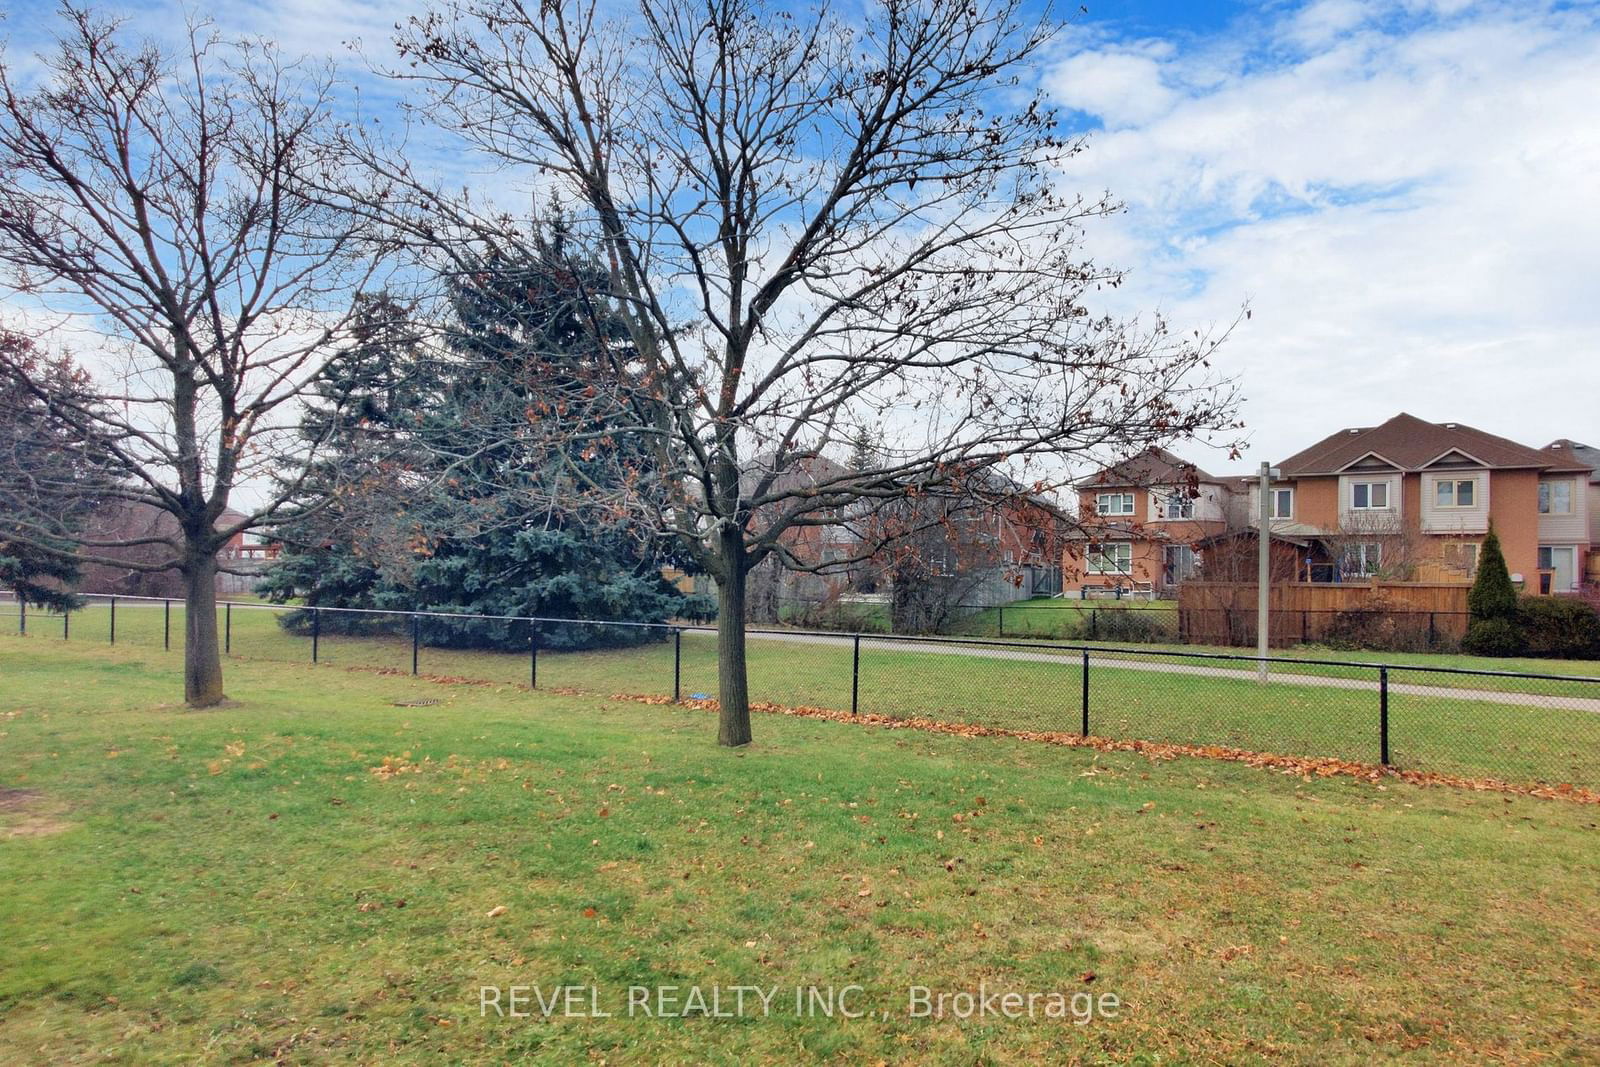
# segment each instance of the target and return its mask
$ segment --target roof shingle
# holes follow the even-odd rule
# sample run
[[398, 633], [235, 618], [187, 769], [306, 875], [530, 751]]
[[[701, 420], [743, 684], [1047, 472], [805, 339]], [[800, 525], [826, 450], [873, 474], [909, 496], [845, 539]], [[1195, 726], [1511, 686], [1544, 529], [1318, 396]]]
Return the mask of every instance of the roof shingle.
[[1455, 450], [1493, 469], [1566, 469], [1572, 462], [1460, 423], [1431, 423], [1404, 412], [1375, 427], [1345, 429], [1329, 436], [1278, 464], [1285, 478], [1337, 473], [1370, 453], [1402, 470], [1416, 471]]
[[1192, 478], [1198, 482], [1217, 483], [1221, 481], [1196, 466], [1159, 447], [1152, 447], [1144, 452], [1104, 468], [1077, 483], [1078, 488], [1109, 487], [1141, 487], [1185, 484]]

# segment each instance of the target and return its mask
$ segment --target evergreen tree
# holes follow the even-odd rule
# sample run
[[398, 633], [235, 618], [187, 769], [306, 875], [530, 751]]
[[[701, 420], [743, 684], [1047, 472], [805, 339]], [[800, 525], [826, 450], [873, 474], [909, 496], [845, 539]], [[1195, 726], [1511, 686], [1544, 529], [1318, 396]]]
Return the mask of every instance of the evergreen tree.
[[[402, 564], [414, 555], [419, 539], [409, 515], [422, 495], [406, 484], [423, 485], [422, 452], [415, 438], [424, 413], [437, 403], [444, 389], [441, 365], [427, 357], [419, 332], [412, 324], [412, 310], [386, 294], [361, 294], [353, 315], [355, 344], [335, 356], [305, 407], [300, 436], [319, 445], [315, 459], [290, 475], [301, 480], [298, 509], [275, 532], [283, 547], [281, 556], [256, 587], [258, 592], [278, 602], [296, 599], [308, 605], [393, 610], [409, 609], [415, 600], [404, 588]], [[358, 615], [337, 615], [322, 620], [333, 633], [393, 628], [393, 621]], [[288, 616], [290, 626], [304, 627], [304, 616]]]
[[[29, 339], [13, 333], [0, 333], [0, 344], [9, 351], [5, 365], [18, 369], [0, 378], [0, 584], [23, 602], [67, 611], [81, 602], [70, 591], [79, 574], [74, 535], [81, 533], [86, 520], [107, 494], [115, 491], [115, 482], [79, 435], [55, 414], [50, 403], [92, 406], [88, 376], [67, 357], [46, 358]], [[20, 517], [30, 513], [21, 498], [35, 498], [48, 492], [64, 509], [57, 527], [47, 532], [31, 527]]]
[[1517, 595], [1510, 577], [1498, 537], [1491, 524], [1479, 553], [1476, 576], [1468, 597], [1469, 610], [1474, 621], [1514, 617], [1517, 610]]
[[879, 464], [883, 447], [883, 437], [881, 431], [874, 431], [866, 427], [861, 427], [851, 437], [851, 449], [848, 464], [850, 470], [859, 472], [872, 470]]
[[1516, 595], [1498, 538], [1491, 524], [1479, 553], [1477, 573], [1467, 599], [1471, 617], [1461, 648], [1468, 653], [1489, 656], [1513, 656], [1522, 654], [1527, 647]]
[[[316, 498], [337, 482], [332, 502], [285, 533], [286, 555], [261, 588], [276, 600], [299, 597], [308, 605], [635, 622], [704, 612], [660, 576], [670, 548], [611, 511], [588, 505], [603, 478], [646, 463], [648, 452], [628, 436], [607, 432], [626, 387], [626, 334], [610, 311], [577, 300], [576, 271], [584, 268], [566, 261], [557, 229], [538, 243], [539, 259], [528, 264], [489, 260], [451, 279], [445, 358], [430, 361], [413, 335], [392, 331], [373, 334], [373, 352], [354, 351], [340, 363], [341, 388], [357, 395], [363, 419], [334, 429], [338, 445], [324, 470], [315, 472]], [[538, 625], [427, 618], [421, 625], [429, 644], [524, 649], [532, 636], [544, 647], [568, 648], [637, 643], [660, 637], [660, 631], [628, 627]], [[540, 450], [538, 462], [520, 441], [530, 420], [559, 418], [572, 443], [559, 457]], [[358, 616], [322, 620], [344, 626], [365, 625]], [[306, 433], [327, 433], [313, 413]]]

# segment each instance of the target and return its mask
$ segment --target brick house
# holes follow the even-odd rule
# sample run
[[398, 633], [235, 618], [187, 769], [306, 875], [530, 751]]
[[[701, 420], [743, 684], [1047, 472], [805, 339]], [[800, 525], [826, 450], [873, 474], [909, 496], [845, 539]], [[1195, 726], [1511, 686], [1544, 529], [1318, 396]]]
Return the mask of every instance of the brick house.
[[[1559, 439], [1544, 447], [1545, 454], [1557, 457], [1560, 465], [1570, 470], [1571, 491], [1558, 488], [1558, 476], [1553, 472], [1541, 478], [1541, 485], [1554, 487], [1541, 490], [1541, 543], [1553, 546], [1563, 543], [1577, 544], [1576, 535], [1581, 533], [1587, 546], [1586, 561], [1579, 566], [1583, 584], [1592, 589], [1600, 589], [1600, 449], [1568, 439]], [[1565, 508], [1570, 496], [1570, 511]], [[1539, 562], [1556, 562], [1552, 559]]]
[[[1270, 486], [1270, 522], [1273, 539], [1301, 547], [1297, 580], [1344, 581], [1373, 577], [1405, 581], [1470, 583], [1484, 534], [1493, 522], [1514, 580], [1528, 593], [1579, 593], [1594, 534], [1594, 456], [1585, 461], [1571, 441], [1538, 450], [1460, 423], [1433, 423], [1402, 413], [1377, 426], [1340, 430], [1276, 464], [1282, 476]], [[1232, 485], [1240, 510], [1233, 529], [1258, 526], [1259, 482], [1243, 477]]]
[[[1030, 495], [1010, 483], [960, 491], [941, 487], [881, 506], [862, 500], [820, 513], [821, 522], [791, 527], [779, 536], [785, 555], [801, 566], [790, 566], [775, 553], [751, 571], [747, 600], [752, 619], [765, 621], [797, 617], [844, 600], [892, 602], [905, 599], [914, 583], [918, 600], [937, 600], [942, 609], [995, 605], [1060, 591], [1060, 536], [1066, 520], [1050, 502]], [[781, 476], [785, 488], [824, 487], [847, 473], [841, 465], [823, 457], [814, 457]], [[863, 557], [863, 543], [874, 544], [884, 537], [890, 543]], [[894, 526], [914, 532], [891, 536]]]
[[[117, 566], [110, 563], [84, 563], [76, 588], [78, 592], [179, 598], [185, 594], [182, 576], [178, 570], [148, 571], [140, 567], [175, 558], [181, 547], [181, 535], [176, 521], [169, 512], [145, 504], [114, 502], [98, 510], [88, 527], [88, 536], [101, 540], [159, 539], [148, 543], [92, 549], [96, 555], [128, 561], [129, 566]], [[248, 593], [254, 586], [261, 571], [279, 556], [281, 545], [264, 540], [258, 533], [238, 532], [219, 552], [218, 594]], [[226, 508], [215, 523], [219, 529], [243, 522], [245, 515]]]
[[1216, 477], [1165, 450], [1154, 448], [1133, 457], [1111, 465], [1077, 482], [1079, 531], [1070, 539], [1063, 554], [1062, 575], [1063, 593], [1070, 597], [1110, 588], [1161, 596], [1171, 595], [1179, 584], [1197, 573], [1196, 545], [1234, 527], [1237, 513], [1234, 490], [1227, 479]]

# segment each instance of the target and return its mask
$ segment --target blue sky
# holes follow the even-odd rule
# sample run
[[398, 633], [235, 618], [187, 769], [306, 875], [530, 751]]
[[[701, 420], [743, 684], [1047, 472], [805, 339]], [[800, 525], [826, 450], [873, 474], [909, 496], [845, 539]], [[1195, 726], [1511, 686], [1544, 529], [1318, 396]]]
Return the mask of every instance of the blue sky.
[[[1242, 380], [1252, 450], [1242, 463], [1196, 447], [1191, 458], [1217, 470], [1284, 456], [1338, 427], [1373, 424], [1403, 409], [1426, 418], [1466, 422], [1537, 446], [1560, 436], [1600, 442], [1600, 4], [1469, 2], [1465, 0], [1311, 0], [1229, 3], [1098, 0], [1073, 18], [1038, 75], [1051, 96], [1093, 139], [1061, 181], [1086, 192], [1107, 189], [1126, 203], [1126, 212], [1089, 230], [1087, 242], [1098, 259], [1133, 271], [1116, 311], [1161, 311], [1180, 327], [1227, 324], [1247, 301], [1252, 313], [1224, 347], [1217, 364]], [[392, 23], [422, 6], [413, 0], [215, 0], [203, 7], [224, 30], [273, 36], [287, 51], [332, 54], [353, 77], [360, 68], [343, 45], [356, 38], [380, 54]], [[12, 0], [6, 24], [12, 62], [39, 45], [48, 27], [46, 4]], [[135, 26], [158, 36], [181, 24], [183, 5], [163, 0], [124, 4]]]
[[[1281, 457], [1335, 428], [1375, 423], [1401, 410], [1440, 421], [1462, 421], [1539, 446], [1558, 436], [1600, 439], [1600, 72], [1600, 8], [1593, 4], [1505, 4], [1436, 0], [1191, 5], [1128, 1], [1094, 5], [1073, 23], [1046, 81], [1054, 98], [1095, 134], [1068, 180], [1117, 194], [1129, 210], [1088, 237], [1103, 258], [1134, 270], [1123, 309], [1162, 308], [1176, 323], [1226, 323], [1243, 300], [1252, 310], [1218, 361], [1243, 383], [1253, 459]], [[1231, 466], [1197, 448], [1194, 459]]]

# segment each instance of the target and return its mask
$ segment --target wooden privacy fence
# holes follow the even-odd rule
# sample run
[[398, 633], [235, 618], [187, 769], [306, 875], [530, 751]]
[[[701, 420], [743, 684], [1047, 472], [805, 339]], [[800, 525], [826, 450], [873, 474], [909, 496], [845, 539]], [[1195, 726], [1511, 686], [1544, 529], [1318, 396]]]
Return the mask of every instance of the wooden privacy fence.
[[[1354, 631], [1387, 628], [1401, 645], [1409, 643], [1431, 648], [1460, 642], [1468, 623], [1467, 583], [1384, 582], [1375, 580], [1343, 583], [1284, 582], [1269, 588], [1270, 644], [1276, 647], [1352, 636]], [[1252, 645], [1256, 639], [1257, 588], [1254, 583], [1188, 581], [1180, 587], [1178, 605], [1181, 638], [1191, 644]]]

